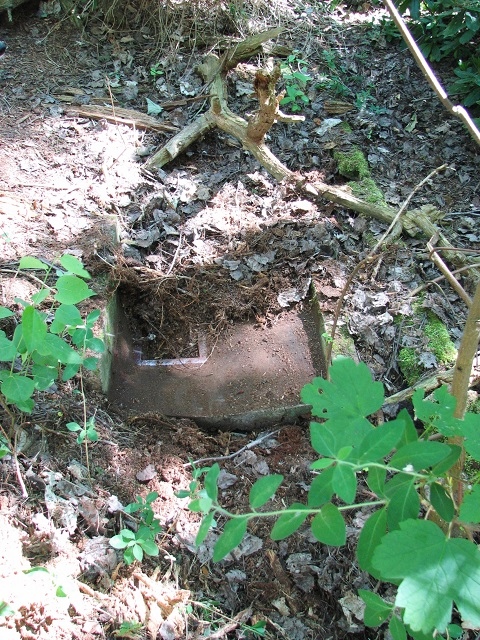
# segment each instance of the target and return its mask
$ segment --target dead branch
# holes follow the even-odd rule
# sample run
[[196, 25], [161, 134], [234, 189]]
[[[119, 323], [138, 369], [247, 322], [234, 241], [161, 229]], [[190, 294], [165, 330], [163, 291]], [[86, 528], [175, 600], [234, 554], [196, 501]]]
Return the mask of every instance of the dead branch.
[[427, 243], [427, 247], [429, 251], [429, 256], [436, 266], [445, 277], [449, 283], [469, 308], [471, 304], [471, 298], [465, 291], [459, 282], [454, 276], [448, 267], [438, 254], [439, 250], [434, 245], [438, 237], [434, 236]]
[[160, 122], [154, 118], [143, 113], [135, 110], [106, 106], [85, 106], [79, 106], [69, 107], [66, 111], [67, 115], [87, 117], [94, 119], [103, 119], [113, 123], [130, 125], [138, 129], [143, 129], [161, 132], [174, 132], [178, 131], [178, 127], [166, 122]]
[[280, 96], [275, 95], [275, 84], [279, 76], [279, 70], [269, 63], [269, 68], [257, 71], [254, 87], [259, 103], [258, 111], [247, 121], [232, 112], [227, 103], [226, 74], [242, 59], [250, 55], [269, 39], [279, 34], [282, 29], [274, 29], [246, 39], [226, 52], [222, 59], [210, 53], [199, 66], [198, 70], [210, 92], [210, 108], [175, 136], [146, 163], [145, 169], [152, 171], [162, 167], [175, 158], [196, 140], [210, 130], [216, 127], [238, 139], [246, 150], [250, 152], [269, 173], [279, 181], [290, 181], [301, 191], [316, 198], [321, 197], [366, 216], [375, 218], [389, 225], [398, 221], [398, 229], [413, 235], [420, 233], [429, 238], [437, 234], [439, 241], [449, 252], [449, 260], [455, 264], [462, 266], [468, 262], [462, 253], [456, 251], [447, 238], [437, 227], [433, 221], [441, 215], [434, 206], [428, 205], [416, 210], [398, 212], [389, 206], [374, 205], [361, 200], [345, 190], [316, 180], [312, 181], [297, 175], [282, 163], [264, 143], [265, 135], [276, 121], [288, 119], [292, 122], [299, 118], [287, 118], [279, 109]]

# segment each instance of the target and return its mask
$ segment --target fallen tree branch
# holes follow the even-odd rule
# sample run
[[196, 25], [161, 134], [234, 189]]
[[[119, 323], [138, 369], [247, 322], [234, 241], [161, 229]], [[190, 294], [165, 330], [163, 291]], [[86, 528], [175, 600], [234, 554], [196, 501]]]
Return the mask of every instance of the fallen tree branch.
[[[463, 266], [469, 262], [461, 252], [457, 252], [448, 239], [433, 222], [441, 214], [431, 205], [399, 214], [396, 210], [386, 205], [382, 206], [365, 202], [343, 189], [294, 173], [273, 154], [264, 142], [265, 135], [274, 123], [287, 117], [278, 109], [281, 96], [275, 96], [275, 82], [279, 74], [275, 67], [257, 71], [254, 87], [259, 103], [259, 110], [247, 121], [231, 111], [227, 101], [226, 74], [242, 59], [258, 49], [266, 40], [280, 33], [282, 29], [275, 29], [251, 37], [226, 52], [222, 59], [210, 53], [199, 66], [198, 70], [210, 92], [210, 108], [177, 134], [143, 165], [145, 170], [153, 172], [174, 159], [196, 140], [215, 127], [237, 138], [245, 149], [250, 152], [269, 173], [279, 181], [291, 182], [299, 191], [316, 198], [321, 197], [365, 216], [374, 218], [389, 225], [398, 220], [398, 232], [405, 231], [411, 235], [421, 233], [429, 239], [437, 233], [440, 243], [449, 251], [449, 260], [456, 265]], [[474, 273], [479, 276], [478, 270]]]
[[80, 116], [95, 119], [104, 119], [110, 122], [132, 126], [138, 129], [143, 129], [161, 132], [174, 132], [178, 131], [178, 127], [166, 122], [160, 122], [154, 118], [143, 113], [135, 110], [106, 106], [90, 106], [84, 105], [82, 106], [74, 106], [67, 108], [66, 113], [71, 116]]

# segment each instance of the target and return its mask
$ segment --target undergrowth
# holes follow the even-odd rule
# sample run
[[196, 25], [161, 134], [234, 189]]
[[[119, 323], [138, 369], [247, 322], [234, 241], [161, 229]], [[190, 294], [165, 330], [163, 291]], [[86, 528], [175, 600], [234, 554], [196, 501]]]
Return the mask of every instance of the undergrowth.
[[[451, 442], [460, 438], [471, 460], [480, 461], [480, 414], [466, 413], [463, 420], [454, 417], [456, 402], [445, 387], [438, 388], [431, 399], [426, 399], [422, 390], [414, 392], [413, 403], [417, 423], [424, 425], [420, 432], [405, 408], [392, 420], [376, 427], [368, 418], [384, 404], [384, 388], [380, 382], [374, 382], [366, 365], [347, 359], [336, 359], [330, 370], [330, 381], [317, 377], [301, 391], [302, 402], [312, 406], [312, 415], [318, 419], [310, 423], [311, 446], [319, 456], [310, 466], [312, 477], [306, 504], [298, 503], [265, 510], [265, 505], [274, 498], [284, 476], [276, 474], [260, 478], [254, 484], [249, 493], [250, 513], [233, 513], [223, 508], [218, 500], [219, 465], [196, 469], [189, 490], [179, 493], [179, 497], [190, 497], [189, 510], [203, 514], [196, 540], [197, 546], [223, 521], [223, 528], [214, 545], [213, 561], [221, 561], [243, 540], [250, 520], [257, 518], [275, 518], [270, 537], [277, 541], [287, 538], [307, 523], [318, 543], [342, 547], [347, 541], [346, 515], [361, 508], [369, 516], [358, 538], [356, 553], [359, 566], [376, 580], [391, 584], [396, 591], [394, 602], [383, 598], [376, 591], [360, 590], [359, 595], [365, 604], [364, 619], [366, 626], [375, 627], [386, 623], [394, 640], [403, 640], [408, 634], [416, 640], [458, 637], [462, 630], [452, 617], [454, 607], [466, 625], [480, 627], [480, 552], [472, 537], [473, 531], [480, 521], [480, 484], [466, 485], [463, 499], [458, 500], [453, 489], [451, 470], [462, 455], [462, 447]], [[373, 498], [366, 501], [359, 498], [359, 479], [365, 482]], [[432, 429], [443, 437], [444, 441], [427, 439]]]

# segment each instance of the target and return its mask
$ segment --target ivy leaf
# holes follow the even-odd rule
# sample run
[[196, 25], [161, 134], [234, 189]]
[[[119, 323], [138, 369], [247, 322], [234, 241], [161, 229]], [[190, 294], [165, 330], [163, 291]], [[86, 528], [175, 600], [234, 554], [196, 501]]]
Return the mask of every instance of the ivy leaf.
[[63, 339], [56, 335], [52, 334], [47, 334], [45, 337], [45, 344], [48, 348], [50, 353], [56, 357], [57, 361], [63, 364], [81, 364], [82, 360], [80, 354], [67, 344]]
[[31, 296], [31, 299], [34, 305], [38, 305], [46, 299], [50, 294], [50, 290], [45, 288], [39, 291]]
[[399, 524], [403, 521], [410, 518], [417, 518], [420, 507], [420, 499], [415, 488], [415, 479], [411, 476], [403, 474], [397, 474], [386, 486], [386, 494], [390, 499], [387, 508], [387, 518], [388, 528], [391, 530], [398, 528]]
[[86, 325], [90, 328], [92, 327], [101, 315], [101, 311], [97, 309], [92, 311], [87, 315], [86, 321]]
[[334, 471], [334, 467], [331, 466], [313, 479], [308, 494], [308, 506], [312, 508], [318, 508], [322, 505], [330, 500], [334, 493], [332, 485], [332, 480]]
[[382, 508], [373, 513], [364, 524], [359, 537], [356, 551], [359, 565], [361, 569], [370, 573], [374, 578], [378, 579], [379, 573], [372, 564], [373, 555], [381, 540], [387, 532], [387, 516], [386, 509]]
[[215, 523], [214, 518], [214, 512], [210, 512], [203, 518], [199, 528], [197, 534], [195, 541], [196, 546], [201, 545], [207, 536], [210, 530]]
[[32, 306], [28, 306], [24, 311], [22, 316], [23, 338], [29, 352], [37, 350], [41, 353], [44, 352], [45, 342], [45, 337], [47, 333], [47, 329], [44, 318], [40, 312]]
[[381, 468], [376, 466], [372, 466], [368, 468], [367, 481], [368, 486], [374, 494], [382, 498], [384, 495], [385, 484], [387, 471], [386, 468]]
[[389, 466], [399, 469], [404, 469], [408, 466], [411, 466], [413, 470], [418, 471], [431, 467], [447, 457], [451, 452], [450, 447], [443, 443], [432, 441], [418, 441], [407, 444], [402, 447], [392, 456]]
[[401, 440], [397, 445], [397, 449], [404, 445], [418, 440], [418, 434], [414, 423], [408, 411], [404, 407], [398, 414], [396, 420], [402, 420], [405, 426], [404, 433]]
[[391, 614], [393, 610], [393, 605], [385, 601], [379, 596], [377, 594], [367, 590], [359, 589], [358, 592], [360, 597], [366, 605], [363, 618], [365, 625], [369, 627], [376, 627], [382, 624]]
[[158, 556], [159, 554], [159, 549], [157, 545], [154, 540], [150, 539], [147, 539], [142, 542], [142, 548], [145, 553], [150, 556]]
[[17, 351], [15, 344], [7, 338], [5, 332], [0, 331], [0, 362], [10, 362], [15, 358]]
[[5, 307], [1, 306], [0, 307], [0, 319], [1, 319], [13, 316], [14, 314], [11, 310]]
[[31, 256], [25, 256], [21, 258], [19, 265], [19, 269], [23, 270], [28, 269], [42, 270], [47, 271], [50, 267], [43, 262], [36, 258]]
[[314, 518], [311, 524], [312, 533], [318, 541], [331, 546], [343, 546], [346, 541], [346, 526], [343, 518], [338, 508], [331, 503], [327, 503], [321, 508], [319, 513]]
[[61, 304], [55, 312], [54, 320], [50, 326], [50, 333], [59, 334], [67, 327], [76, 327], [83, 324], [79, 310], [74, 304]]
[[300, 503], [293, 503], [278, 519], [272, 528], [271, 535], [272, 540], [281, 540], [293, 534], [305, 521], [308, 515], [307, 507]]
[[451, 497], [442, 485], [436, 482], [435, 482], [430, 485], [430, 501], [433, 507], [440, 517], [447, 522], [451, 522], [455, 514], [455, 507]]
[[104, 353], [105, 351], [105, 344], [103, 340], [99, 338], [93, 337], [86, 340], [85, 345], [86, 348], [97, 353]]
[[465, 414], [464, 418], [461, 422], [462, 433], [465, 437], [465, 448], [467, 451], [475, 460], [480, 461], [480, 441], [479, 437], [480, 427], [480, 414], [474, 414], [470, 412]]
[[354, 471], [350, 466], [339, 464], [334, 469], [332, 481], [332, 487], [335, 493], [347, 504], [351, 504], [355, 498], [357, 487], [357, 479]]
[[204, 485], [207, 496], [209, 497], [211, 501], [216, 501], [218, 496], [218, 487], [217, 482], [220, 472], [220, 466], [216, 462], [208, 471], [205, 476], [204, 481]]
[[468, 523], [480, 523], [480, 485], [475, 485], [470, 493], [466, 494], [461, 505], [459, 517], [461, 521]]
[[58, 372], [56, 367], [47, 366], [38, 364], [34, 364], [32, 367], [32, 374], [34, 381], [35, 386], [38, 390], [42, 391], [47, 389], [53, 384], [57, 377]]
[[428, 426], [430, 425], [447, 437], [461, 435], [461, 421], [453, 416], [456, 406], [456, 400], [449, 392], [445, 385], [435, 391], [433, 395], [435, 402], [424, 399], [424, 390], [419, 389], [413, 394], [412, 399], [413, 404], [417, 418]]
[[63, 267], [69, 272], [76, 275], [86, 279], [90, 279], [91, 277], [89, 273], [84, 268], [82, 263], [79, 259], [74, 256], [69, 254], [65, 254], [60, 258], [60, 262]]
[[248, 517], [240, 517], [228, 521], [225, 526], [223, 532], [218, 539], [214, 547], [213, 554], [213, 561], [216, 562], [221, 560], [227, 556], [232, 550], [240, 544], [247, 530]]
[[1, 385], [1, 391], [9, 403], [17, 404], [19, 402], [23, 402], [29, 399], [32, 395], [34, 391], [35, 385], [34, 381], [32, 379], [20, 374], [10, 373], [7, 377], [5, 377]]
[[430, 521], [422, 520], [406, 520], [400, 524], [400, 529], [387, 534], [382, 540], [373, 557], [373, 564], [378, 568], [382, 579], [392, 581], [401, 580], [394, 605], [404, 608], [404, 621], [415, 632], [430, 633], [436, 628], [442, 633], [449, 622], [454, 601], [463, 618], [476, 628], [480, 623], [480, 551], [475, 544], [465, 539], [453, 538], [448, 539], [437, 525]]
[[253, 509], [257, 509], [271, 499], [283, 481], [283, 475], [277, 474], [272, 474], [258, 479], [250, 489], [249, 498], [250, 505]]
[[389, 630], [393, 640], [407, 640], [407, 632], [405, 626], [401, 620], [397, 616], [393, 616], [389, 623]]
[[65, 275], [58, 278], [56, 285], [57, 287], [57, 292], [54, 297], [57, 302], [72, 305], [76, 304], [90, 297], [95, 295], [95, 294], [82, 279], [74, 275]]
[[367, 434], [360, 444], [357, 452], [359, 459], [359, 463], [366, 462], [371, 462], [383, 458], [392, 451], [402, 437], [406, 426], [403, 420], [399, 419], [385, 423]]
[[356, 419], [360, 416], [366, 417], [379, 409], [384, 401], [384, 394], [383, 385], [379, 382], [374, 382], [370, 371], [364, 363], [357, 364], [351, 359], [338, 358], [330, 368], [330, 381], [319, 378], [315, 378], [312, 383], [304, 386], [301, 392], [301, 398], [304, 403], [312, 405], [312, 415], [329, 420], [340, 420]]

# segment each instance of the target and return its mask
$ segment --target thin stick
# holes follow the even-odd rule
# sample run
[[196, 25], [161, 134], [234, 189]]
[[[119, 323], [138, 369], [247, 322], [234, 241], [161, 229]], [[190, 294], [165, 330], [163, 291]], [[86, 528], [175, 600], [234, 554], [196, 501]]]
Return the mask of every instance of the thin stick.
[[439, 248], [435, 248], [433, 244], [439, 236], [433, 236], [428, 243], [427, 241], [427, 247], [429, 251], [429, 257], [443, 274], [452, 287], [469, 308], [472, 302], [470, 297], [463, 288], [451, 272], [446, 264], [438, 254]]
[[[455, 418], [463, 419], [467, 405], [468, 391], [473, 362], [477, 352], [480, 336], [480, 283], [479, 281], [468, 313], [462, 338], [458, 352], [457, 360], [454, 369], [451, 391], [456, 400], [456, 406], [453, 414]], [[462, 475], [464, 471], [465, 457], [464, 438], [457, 436], [448, 439], [449, 443], [461, 446], [462, 454], [450, 470], [452, 481], [452, 492], [457, 506], [461, 505], [463, 498], [463, 486]]]
[[430, 172], [421, 182], [417, 184], [401, 206], [387, 229], [375, 246], [360, 263], [357, 264], [352, 272], [347, 279], [336, 305], [334, 319], [331, 331], [331, 339], [328, 343], [326, 349], [326, 359], [327, 367], [330, 362], [332, 353], [333, 343], [344, 299], [351, 285], [353, 280], [357, 274], [367, 263], [372, 261], [376, 257], [376, 253], [380, 246], [385, 243], [388, 236], [396, 226], [400, 217], [407, 207], [412, 198], [419, 189], [429, 180], [438, 173], [448, 166], [444, 164]]
[[[409, 293], [409, 297], [413, 297], [431, 285], [436, 284], [446, 278], [443, 275], [431, 280], [424, 284], [418, 287]], [[480, 263], [475, 263], [470, 265], [462, 267], [458, 269], [451, 271], [452, 274], [456, 274], [465, 271], [469, 270], [473, 267], [474, 268], [480, 268]], [[441, 248], [437, 247], [437, 251]]]
[[263, 434], [253, 441], [244, 446], [239, 450], [228, 455], [222, 456], [202, 458], [188, 463], [183, 464], [184, 468], [192, 467], [196, 465], [205, 463], [206, 462], [215, 462], [222, 461], [234, 458], [240, 454], [244, 451], [252, 448], [263, 441], [274, 435], [278, 433], [282, 429], [277, 429], [277, 430]]
[[18, 482], [20, 486], [22, 493], [22, 497], [25, 499], [29, 497], [20, 469], [18, 461], [17, 452], [17, 433], [15, 432], [14, 444], [13, 451], [13, 456], [15, 467]]

